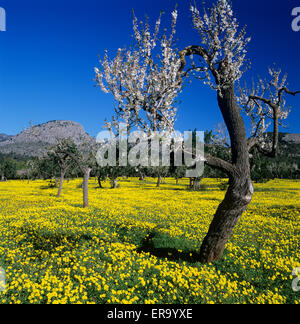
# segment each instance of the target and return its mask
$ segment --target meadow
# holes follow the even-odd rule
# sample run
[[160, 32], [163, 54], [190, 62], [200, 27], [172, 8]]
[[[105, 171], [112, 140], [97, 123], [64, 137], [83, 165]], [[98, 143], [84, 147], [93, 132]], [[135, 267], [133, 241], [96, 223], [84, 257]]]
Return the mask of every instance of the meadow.
[[300, 266], [300, 185], [300, 181], [273, 180], [263, 184], [255, 184], [255, 193], [253, 201], [236, 228], [227, 246], [222, 260], [206, 266], [196, 261], [200, 246], [214, 213], [225, 193], [219, 179], [203, 179], [201, 190], [196, 192], [187, 189], [188, 181], [183, 179], [177, 185], [173, 179], [166, 179], [166, 183], [157, 189], [155, 179], [119, 179], [120, 188], [110, 189], [109, 183], [104, 184], [105, 189], [100, 189], [93, 178], [89, 182], [90, 208], [82, 209], [82, 198], [81, 179], [65, 182], [62, 197], [56, 198], [57, 189], [50, 187], [48, 181], [10, 181], [0, 183], [0, 265], [7, 273], [6, 291], [0, 294], [0, 304], [15, 303], [53, 304], [64, 303], [148, 304], [255, 303], [294, 303], [300, 304], [300, 292], [294, 292], [291, 287], [294, 277], [292, 273], [293, 269]]

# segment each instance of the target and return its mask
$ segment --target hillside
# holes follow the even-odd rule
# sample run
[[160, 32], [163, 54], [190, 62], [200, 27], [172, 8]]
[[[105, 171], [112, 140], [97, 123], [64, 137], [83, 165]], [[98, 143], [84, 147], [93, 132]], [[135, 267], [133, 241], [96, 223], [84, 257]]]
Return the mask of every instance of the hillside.
[[0, 142], [3, 142], [8, 140], [12, 138], [14, 136], [12, 136], [5, 134], [1, 133], [0, 136]]
[[51, 121], [44, 124], [37, 125], [29, 128], [23, 131], [19, 134], [15, 136], [10, 136], [3, 134], [0, 135], [0, 153], [24, 157], [34, 157], [43, 155], [49, 147], [56, 144], [58, 140], [65, 138], [71, 138], [76, 145], [80, 146], [86, 143], [90, 143], [95, 141], [95, 139], [86, 133], [83, 127], [79, 124], [72, 121]]

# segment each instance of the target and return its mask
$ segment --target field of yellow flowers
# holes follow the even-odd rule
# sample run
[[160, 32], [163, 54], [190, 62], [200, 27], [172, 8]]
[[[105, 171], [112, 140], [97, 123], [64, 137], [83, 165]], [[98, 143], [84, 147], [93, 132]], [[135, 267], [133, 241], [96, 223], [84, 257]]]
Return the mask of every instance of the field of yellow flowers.
[[255, 184], [256, 192], [252, 203], [238, 225], [227, 247], [222, 260], [210, 265], [203, 265], [197, 262], [197, 254], [214, 212], [226, 192], [220, 189], [220, 181], [216, 179], [203, 180], [202, 190], [196, 192], [187, 190], [187, 180], [181, 180], [177, 186], [171, 178], [159, 189], [155, 188], [155, 180], [119, 179], [119, 189], [110, 189], [108, 182], [103, 189], [99, 189], [94, 179], [89, 180], [90, 208], [82, 209], [82, 194], [79, 179], [66, 183], [61, 198], [56, 198], [57, 189], [49, 186], [47, 181], [34, 181], [28, 184], [24, 181], [12, 181], [0, 183], [0, 267], [6, 270], [6, 291], [0, 294], [0, 303], [109, 303], [136, 304], [173, 303], [177, 304], [192, 303], [300, 303], [300, 292], [294, 292], [291, 287], [293, 279], [292, 270], [300, 265], [300, 182], [276, 180], [263, 184]]

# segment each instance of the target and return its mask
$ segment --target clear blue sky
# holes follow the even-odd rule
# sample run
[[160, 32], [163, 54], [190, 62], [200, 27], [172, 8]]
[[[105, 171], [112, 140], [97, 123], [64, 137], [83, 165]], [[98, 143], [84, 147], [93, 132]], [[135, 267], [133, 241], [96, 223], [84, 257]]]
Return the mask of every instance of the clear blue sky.
[[[172, 10], [177, 2], [179, 6], [178, 37], [178, 47], [199, 43], [198, 38], [191, 24], [188, 0], [153, 0], [149, 1], [133, 0], [112, 0], [108, 1], [96, 0], [0, 0], [0, 6], [7, 10], [7, 31], [0, 34], [0, 133], [15, 134], [22, 130], [30, 121], [34, 124], [41, 123], [51, 120], [73, 120], [82, 124], [89, 133], [94, 136], [100, 131], [106, 117], [110, 119], [113, 111], [113, 101], [111, 96], [101, 93], [99, 89], [94, 87], [94, 74], [93, 69], [97, 64], [98, 58], [106, 48], [113, 55], [117, 49], [131, 43], [132, 27], [132, 18], [131, 11], [133, 7], [136, 14], [141, 19], [146, 14], [151, 18], [156, 19], [161, 9], [166, 12], [165, 19], [169, 19], [168, 13]], [[292, 18], [291, 14], [292, 8], [300, 6], [300, 0], [233, 0], [234, 9], [241, 25], [247, 25], [247, 32], [252, 38], [248, 54], [253, 67], [245, 76], [250, 79], [258, 74], [262, 76], [267, 72], [266, 68], [275, 62], [289, 74], [290, 88], [300, 90], [300, 33], [293, 32], [291, 28]], [[196, 80], [182, 93], [177, 128], [181, 130], [195, 129], [201, 130], [212, 129], [222, 120], [216, 102], [216, 93]], [[289, 119], [289, 132], [300, 132], [300, 97], [288, 99], [294, 110]]]

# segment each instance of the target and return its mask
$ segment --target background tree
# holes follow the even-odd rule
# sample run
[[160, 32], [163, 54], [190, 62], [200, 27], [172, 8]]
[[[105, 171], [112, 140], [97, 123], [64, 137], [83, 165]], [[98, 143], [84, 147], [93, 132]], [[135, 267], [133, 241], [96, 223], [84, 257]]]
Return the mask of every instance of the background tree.
[[17, 166], [15, 161], [11, 158], [7, 158], [1, 161], [0, 162], [0, 179], [1, 181], [5, 181], [9, 179], [16, 179], [17, 175]]
[[73, 145], [67, 142], [69, 141], [66, 140], [60, 140], [57, 145], [51, 148], [51, 149], [48, 153], [49, 158], [52, 159], [55, 164], [59, 167], [60, 179], [59, 187], [57, 195], [57, 197], [60, 197], [62, 191], [64, 179], [67, 172], [70, 168], [75, 166], [75, 162], [74, 161], [70, 156], [69, 154], [63, 153], [60, 152], [61, 147], [68, 146], [69, 146], [69, 150], [74, 152], [76, 151]]
[[28, 160], [26, 163], [26, 167], [27, 179], [28, 185], [30, 181], [30, 179], [36, 169], [36, 162], [33, 160]]
[[82, 186], [83, 190], [83, 207], [89, 207], [88, 186], [90, 175], [92, 170], [92, 166], [94, 165], [95, 148], [90, 143], [86, 143], [86, 152], [80, 152], [74, 142], [70, 139], [61, 140], [57, 145], [55, 149], [56, 153], [64, 157], [64, 158], [68, 157], [77, 165], [83, 176], [83, 182]]

